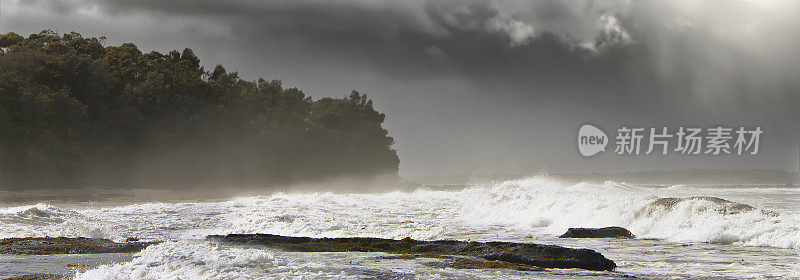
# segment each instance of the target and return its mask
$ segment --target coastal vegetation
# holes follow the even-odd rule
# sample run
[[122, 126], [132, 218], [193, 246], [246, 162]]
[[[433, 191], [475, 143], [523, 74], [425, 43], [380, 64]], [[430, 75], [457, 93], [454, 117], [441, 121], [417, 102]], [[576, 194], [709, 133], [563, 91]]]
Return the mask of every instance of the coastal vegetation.
[[394, 141], [383, 126], [385, 115], [375, 110], [367, 95], [354, 91], [341, 98], [312, 99], [299, 89], [286, 87], [278, 80], [246, 80], [218, 65], [208, 72], [191, 49], [175, 50], [166, 53], [142, 51], [132, 43], [107, 46], [104, 38], [87, 38], [77, 33], [58, 34], [49, 30], [24, 37], [11, 32], [0, 36], [0, 185], [5, 187], [112, 186], [156, 186], [224, 183], [233, 184], [277, 184], [345, 177], [367, 178], [378, 176], [396, 179], [399, 161], [392, 147]]

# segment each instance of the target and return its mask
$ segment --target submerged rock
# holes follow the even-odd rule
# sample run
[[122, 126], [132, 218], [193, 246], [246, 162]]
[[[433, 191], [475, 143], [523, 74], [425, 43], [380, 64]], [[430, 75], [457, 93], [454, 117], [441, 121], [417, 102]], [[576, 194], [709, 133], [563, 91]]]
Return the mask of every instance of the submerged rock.
[[567, 232], [560, 236], [560, 238], [636, 238], [631, 232], [624, 228], [614, 226], [616, 227], [594, 228], [569, 228]]
[[77, 237], [79, 238], [56, 237], [58, 238], [44, 237], [36, 238], [28, 237], [26, 238], [7, 238], [0, 240], [0, 254], [21, 254], [36, 255], [59, 254], [83, 254], [106, 253], [125, 253], [138, 252], [144, 249], [144, 248], [158, 242], [135, 242], [117, 243], [107, 239]]
[[[577, 268], [600, 271], [605, 270], [612, 271], [617, 265], [599, 253], [589, 249], [575, 249], [552, 245], [504, 242], [467, 242], [447, 240], [433, 241], [420, 241], [407, 238], [399, 240], [376, 238], [323, 238], [293, 237], [265, 234], [230, 234], [225, 236], [215, 235], [207, 236], [209, 240], [228, 243], [264, 246], [288, 251], [309, 252], [383, 252], [395, 254], [407, 254], [438, 258], [450, 258], [454, 256], [476, 257], [488, 261], [501, 261], [506, 263], [545, 268]], [[471, 262], [464, 267], [471, 267], [482, 262]]]

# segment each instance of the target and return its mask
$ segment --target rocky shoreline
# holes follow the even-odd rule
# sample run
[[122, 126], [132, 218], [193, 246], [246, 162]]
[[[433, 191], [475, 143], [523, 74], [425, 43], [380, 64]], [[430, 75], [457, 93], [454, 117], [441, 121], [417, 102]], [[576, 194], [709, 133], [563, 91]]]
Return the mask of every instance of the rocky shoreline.
[[[141, 242], [134, 238], [130, 238], [127, 242], [114, 242], [107, 239], [78, 237], [74, 238], [62, 237], [26, 237], [24, 238], [8, 238], [0, 239], [0, 254], [13, 255], [28, 255], [39, 256], [61, 254], [77, 255], [100, 254], [136, 253], [151, 245], [159, 242]], [[38, 270], [34, 270], [26, 274], [3, 279], [6, 280], [42, 280], [71, 279], [71, 275], [59, 274], [64, 272], [51, 273]], [[74, 264], [68, 263], [62, 265], [84, 268], [88, 265], [79, 263]]]
[[449, 240], [429, 241], [422, 241], [405, 238], [400, 240], [376, 238], [322, 238], [294, 237], [265, 234], [230, 234], [228, 235], [212, 235], [207, 237], [209, 240], [222, 243], [266, 247], [289, 251], [304, 252], [382, 252], [401, 255], [409, 258], [418, 257], [427, 257], [451, 259], [455, 257], [460, 260], [454, 263], [454, 267], [462, 265], [466, 268], [487, 268], [506, 267], [536, 270], [544, 268], [577, 268], [598, 271], [612, 271], [616, 268], [616, 264], [599, 253], [589, 249], [577, 249], [558, 246], [527, 243], [497, 242], [466, 242]]
[[63, 280], [70, 279], [70, 276], [65, 275], [49, 274], [29, 274], [31, 275], [26, 275], [8, 278], [2, 279], [5, 280]]
[[5, 238], [0, 241], [0, 254], [42, 255], [55, 254], [89, 254], [112, 253], [133, 253], [138, 252], [151, 245], [159, 242], [141, 242], [137, 241], [118, 243], [107, 239], [76, 237], [78, 238], [58, 237], [27, 237], [25, 238]]
[[[264, 234], [230, 234], [228, 235], [211, 235], [206, 238], [212, 242], [236, 246], [250, 246], [265, 247], [294, 252], [382, 252], [392, 254], [381, 258], [393, 259], [437, 258], [447, 261], [449, 267], [460, 269], [511, 269], [523, 271], [542, 271], [548, 268], [576, 268], [597, 271], [614, 271], [616, 264], [599, 253], [589, 249], [576, 249], [552, 245], [506, 242], [469, 242], [449, 240], [423, 241], [406, 238], [399, 240], [390, 239], [357, 237], [351, 238], [323, 238], [295, 237]], [[0, 254], [30, 255], [136, 253], [157, 242], [141, 242], [133, 238], [127, 242], [114, 242], [107, 239], [79, 237], [75, 238], [59, 237], [29, 237], [25, 238], [7, 238], [0, 240]], [[23, 275], [5, 279], [69, 279], [70, 275], [48, 274], [36, 274]]]

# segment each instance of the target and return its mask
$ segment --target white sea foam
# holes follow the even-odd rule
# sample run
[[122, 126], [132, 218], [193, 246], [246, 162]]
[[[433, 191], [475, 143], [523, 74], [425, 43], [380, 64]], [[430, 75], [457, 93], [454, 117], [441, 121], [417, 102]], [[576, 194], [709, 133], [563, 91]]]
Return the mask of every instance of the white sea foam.
[[[544, 178], [529, 178], [473, 187], [454, 192], [421, 190], [410, 193], [395, 192], [382, 194], [278, 193], [270, 196], [240, 198], [222, 202], [150, 203], [115, 206], [76, 207], [61, 208], [42, 204], [0, 209], [0, 237], [41, 236], [81, 236], [102, 237], [117, 240], [132, 236], [153, 240], [180, 240], [188, 238], [201, 238], [208, 234], [243, 233], [267, 233], [298, 236], [333, 237], [369, 236], [391, 238], [411, 237], [418, 239], [467, 238], [478, 236], [500, 236], [505, 233], [546, 235], [553, 236], [563, 233], [569, 227], [624, 226], [641, 238], [655, 238], [675, 242], [705, 242], [800, 249], [800, 217], [797, 211], [726, 211], [729, 203], [717, 200], [684, 198], [666, 206], [654, 202], [663, 197], [690, 197], [704, 194], [688, 195], [684, 187], [679, 190], [644, 188], [617, 183], [566, 185]], [[783, 208], [796, 210], [796, 205]]]
[[[258, 233], [319, 237], [375, 237], [392, 238], [529, 241], [526, 236], [563, 245], [610, 249], [622, 270], [653, 272], [644, 276], [670, 275], [677, 269], [686, 275], [711, 276], [716, 274], [741, 275], [786, 275], [788, 264], [764, 259], [767, 255], [781, 256], [790, 266], [798, 261], [796, 250], [800, 248], [800, 212], [797, 206], [800, 190], [784, 188], [695, 188], [687, 186], [666, 188], [640, 187], [615, 182], [567, 185], [543, 178], [528, 178], [483, 185], [472, 186], [458, 191], [423, 190], [377, 194], [277, 193], [269, 196], [236, 198], [227, 201], [144, 203], [123, 205], [79, 204], [57, 206], [45, 204], [0, 208], [0, 237], [43, 236], [84, 236], [110, 238], [118, 241], [130, 236], [137, 236], [145, 240], [167, 240], [163, 244], [149, 247], [130, 262], [101, 267], [79, 275], [79, 279], [225, 279], [270, 277], [307, 278], [360, 278], [369, 275], [406, 277], [407, 270], [396, 273], [360, 256], [330, 257], [323, 263], [317, 262], [319, 256], [294, 255], [259, 249], [217, 247], [203, 239], [207, 234]], [[570, 227], [599, 227], [624, 226], [641, 238], [659, 240], [650, 242], [645, 240], [594, 243], [590, 240], [562, 240], [554, 238]], [[419, 262], [407, 268], [413, 275], [448, 278], [444, 271]], [[653, 246], [663, 246], [659, 257], [639, 259], [639, 252], [648, 252]], [[728, 252], [730, 245], [749, 253], [749, 258]], [[713, 265], [718, 271], [702, 273], [693, 269]], [[660, 258], [683, 259], [683, 264], [664, 262]], [[719, 259], [707, 263], [708, 254], [715, 254]], [[697, 242], [697, 246], [681, 247], [685, 242]], [[738, 262], [724, 265], [734, 257]], [[490, 277], [477, 272], [478, 278]], [[391, 266], [407, 265], [399, 261]], [[361, 262], [355, 269], [351, 262]], [[736, 202], [751, 204], [753, 208]]]
[[149, 247], [137, 254], [131, 262], [112, 265], [104, 265], [84, 273], [79, 273], [75, 279], [250, 279], [252, 275], [258, 275], [264, 271], [264, 267], [270, 267], [275, 258], [269, 251], [257, 249], [235, 248], [221, 248], [207, 242], [193, 241], [181, 241], [177, 242], [167, 242]]
[[106, 237], [110, 229], [105, 224], [84, 215], [77, 211], [69, 210], [56, 207], [46, 204], [37, 204], [35, 205], [0, 208], [0, 237], [54, 236], [73, 236], [96, 237]]
[[[136, 254], [134, 259], [129, 262], [101, 266], [76, 275], [75, 280], [112, 279], [116, 280], [141, 279], [145, 280], [156, 279], [531, 279], [531, 275], [513, 270], [444, 269], [448, 260], [427, 259], [423, 258], [411, 260], [384, 258], [382, 253], [293, 253], [260, 248], [247, 248], [233, 247], [195, 240], [168, 242], [152, 246]], [[535, 279], [572, 279], [579, 276], [600, 276], [596, 279], [607, 279], [601, 276], [609, 276], [614, 280], [615, 273], [574, 270], [566, 270], [560, 275], [543, 272]]]
[[263, 198], [248, 198], [237, 201], [242, 205], [225, 218], [227, 232], [240, 233], [266, 233], [322, 237], [375, 236], [390, 238], [410, 237], [420, 239], [452, 238], [477, 233], [501, 233], [505, 231], [526, 232], [532, 234], [560, 235], [570, 227], [591, 227], [622, 226], [628, 228], [639, 237], [663, 239], [676, 242], [709, 242], [785, 248], [800, 248], [800, 232], [797, 213], [778, 214], [757, 209], [750, 211], [726, 211], [734, 204], [712, 199], [680, 199], [670, 207], [654, 204], [660, 197], [661, 191], [610, 182], [601, 185], [579, 184], [566, 186], [540, 177], [521, 180], [509, 181], [487, 186], [475, 186], [456, 192], [419, 191], [412, 193], [394, 193], [375, 195], [345, 195], [325, 193], [305, 194], [278, 194]]
[[737, 243], [745, 245], [800, 249], [800, 220], [797, 213], [778, 213], [756, 209], [749, 211], [729, 211], [733, 204], [713, 199], [689, 198], [679, 199], [670, 207], [655, 203], [664, 193], [657, 190], [636, 187], [608, 182], [602, 185], [579, 184], [571, 186], [561, 186], [551, 181], [532, 178], [505, 182], [493, 186], [471, 188], [463, 191], [460, 219], [467, 223], [487, 224], [498, 223], [523, 229], [537, 229], [542, 233], [557, 234], [562, 233], [569, 227], [589, 227], [624, 226], [640, 237], [663, 239], [676, 242], [696, 242]]

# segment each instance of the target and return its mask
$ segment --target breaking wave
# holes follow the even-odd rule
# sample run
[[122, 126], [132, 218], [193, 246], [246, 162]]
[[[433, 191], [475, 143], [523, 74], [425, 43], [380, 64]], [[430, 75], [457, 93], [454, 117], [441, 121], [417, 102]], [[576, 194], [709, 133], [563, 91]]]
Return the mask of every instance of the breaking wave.
[[799, 190], [752, 190], [761, 198], [768, 191], [782, 197], [792, 197], [783, 209], [772, 211], [757, 204], [743, 204], [741, 200], [724, 194], [734, 190], [710, 192], [689, 187], [647, 188], [612, 182], [601, 184], [565, 184], [544, 178], [528, 178], [470, 187], [457, 191], [441, 191], [422, 189], [410, 193], [394, 192], [381, 194], [277, 193], [269, 196], [240, 198], [224, 201], [131, 204], [120, 206], [77, 206], [60, 208], [45, 204], [0, 208], [0, 237], [48, 236], [76, 236], [101, 237], [120, 241], [132, 235], [147, 240], [175, 240], [200, 239], [209, 234], [248, 233], [266, 233], [299, 236], [326, 237], [368, 237], [429, 239], [482, 239], [515, 238], [531, 235], [554, 237], [563, 234], [569, 227], [590, 227], [623, 226], [640, 238], [659, 239], [674, 242], [702, 242], [800, 249], [800, 216], [794, 200], [800, 199]]
[[639, 187], [613, 182], [602, 184], [581, 184], [568, 185], [542, 178], [529, 178], [473, 187], [453, 192], [444, 191], [420, 190], [410, 193], [366, 194], [338, 194], [324, 193], [302, 194], [277, 194], [267, 197], [244, 198], [237, 200], [240, 207], [225, 217], [227, 233], [267, 233], [284, 235], [326, 237], [343, 237], [362, 236], [369, 237], [430, 239], [453, 238], [457, 239], [539, 235], [558, 236], [571, 227], [591, 227], [624, 226], [641, 238], [661, 239], [673, 242], [703, 242], [786, 248], [800, 248], [800, 218], [797, 213], [779, 213], [711, 196], [673, 197], [669, 189], [663, 190]]
[[270, 267], [275, 260], [273, 254], [268, 251], [260, 249], [234, 248], [222, 248], [205, 242], [193, 241], [181, 241], [177, 242], [168, 242], [152, 246], [136, 254], [136, 258], [129, 262], [111, 265], [105, 265], [76, 275], [75, 279], [251, 279], [253, 275], [258, 275], [264, 271], [264, 267]]
[[52, 206], [48, 204], [37, 204], [33, 205], [4, 208], [0, 208], [0, 237], [7, 237], [50, 236], [62, 236], [75, 237], [79, 236], [90, 237], [106, 237], [109, 229], [102, 223], [100, 223], [76, 211], [64, 209]]
[[674, 197], [659, 197], [665, 194], [663, 190], [643, 188], [610, 182], [601, 185], [579, 184], [568, 186], [544, 179], [531, 178], [522, 180], [509, 181], [486, 187], [474, 187], [463, 191], [461, 220], [474, 223], [499, 223], [521, 229], [536, 230], [550, 234], [560, 234], [570, 227], [591, 227], [624, 226], [640, 238], [652, 238], [678, 242], [739, 243], [743, 245], [800, 249], [800, 218], [797, 213], [780, 213], [726, 200], [721, 198], [708, 196]]

